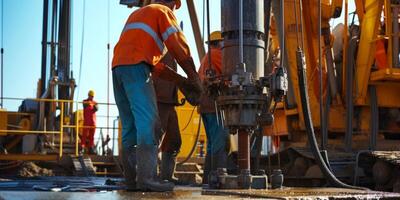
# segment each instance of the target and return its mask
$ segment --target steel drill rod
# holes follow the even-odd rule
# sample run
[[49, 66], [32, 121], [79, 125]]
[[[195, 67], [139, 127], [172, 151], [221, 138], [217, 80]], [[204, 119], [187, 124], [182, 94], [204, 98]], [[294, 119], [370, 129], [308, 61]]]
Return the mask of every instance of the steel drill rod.
[[238, 163], [240, 171], [245, 169], [250, 170], [250, 146], [249, 141], [250, 143], [250, 138], [249, 133], [245, 130], [239, 130], [238, 133], [239, 134], [238, 137], [239, 142], [238, 147]]

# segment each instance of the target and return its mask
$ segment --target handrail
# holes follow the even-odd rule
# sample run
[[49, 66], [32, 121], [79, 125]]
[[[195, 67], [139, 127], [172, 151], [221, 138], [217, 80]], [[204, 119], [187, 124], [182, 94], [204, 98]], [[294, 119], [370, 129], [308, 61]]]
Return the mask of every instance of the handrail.
[[[43, 102], [52, 102], [69, 103], [79, 103], [77, 104], [83, 103], [83, 101], [79, 101], [69, 100], [62, 99], [58, 100], [54, 99], [35, 98], [21, 98], [7, 97], [3, 97], [4, 100], [29, 100]], [[98, 105], [117, 105], [114, 103], [107, 103], [97, 102]]]
[[[106, 129], [118, 129], [113, 127], [85, 126], [79, 125], [80, 121], [79, 121], [78, 117], [75, 117], [75, 124], [66, 123], [65, 120], [64, 111], [65, 107], [65, 103], [70, 104], [75, 104], [77, 108], [84, 101], [64, 100], [49, 99], [37, 98], [23, 98], [7, 97], [3, 97], [4, 100], [11, 100], [15, 101], [24, 100], [30, 100], [40, 102], [53, 102], [59, 104], [58, 109], [60, 110], [59, 115], [60, 118], [59, 131], [35, 130], [16, 130], [12, 129], [8, 130], [4, 130], [0, 129], [0, 133], [4, 133], [12, 135], [25, 135], [32, 134], [36, 135], [55, 134], [59, 134], [59, 158], [63, 157], [63, 138], [65, 130], [63, 129], [70, 129], [75, 130], [75, 155], [78, 156], [79, 154], [79, 130], [82, 128]], [[12, 111], [7, 113], [10, 115], [30, 115], [33, 113], [22, 113]], [[99, 105], [117, 105], [114, 103], [96, 103]], [[99, 115], [98, 117], [104, 117]]]

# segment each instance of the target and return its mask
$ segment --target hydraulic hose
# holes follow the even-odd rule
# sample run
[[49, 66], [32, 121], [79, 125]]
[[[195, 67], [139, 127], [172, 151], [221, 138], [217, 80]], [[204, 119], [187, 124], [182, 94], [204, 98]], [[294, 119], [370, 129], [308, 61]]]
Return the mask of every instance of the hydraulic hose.
[[195, 140], [191, 150], [187, 157], [182, 161], [177, 163], [177, 165], [181, 165], [187, 162], [192, 156], [197, 145], [198, 140], [199, 138], [201, 126], [202, 120], [201, 115], [199, 118], [199, 122], [198, 126]]
[[346, 106], [347, 110], [346, 115], [346, 123], [345, 144], [345, 149], [347, 152], [351, 152], [352, 148], [353, 123], [354, 110], [353, 95], [353, 77], [355, 61], [354, 57], [356, 54], [357, 47], [358, 43], [358, 37], [354, 37], [349, 40], [346, 56], [347, 56], [347, 59], [345, 68], [346, 77], [345, 75], [346, 87]]
[[359, 187], [348, 185], [344, 183], [337, 179], [333, 173], [331, 172], [321, 156], [320, 152], [315, 135], [312, 121], [311, 117], [310, 108], [308, 97], [307, 85], [306, 74], [306, 69], [304, 57], [302, 50], [299, 47], [296, 53], [296, 57], [298, 72], [298, 77], [299, 75], [298, 81], [300, 90], [301, 104], [303, 112], [303, 116], [309, 144], [314, 157], [320, 169], [324, 176], [332, 186], [336, 187], [353, 189], [357, 189], [366, 190], [366, 188]]

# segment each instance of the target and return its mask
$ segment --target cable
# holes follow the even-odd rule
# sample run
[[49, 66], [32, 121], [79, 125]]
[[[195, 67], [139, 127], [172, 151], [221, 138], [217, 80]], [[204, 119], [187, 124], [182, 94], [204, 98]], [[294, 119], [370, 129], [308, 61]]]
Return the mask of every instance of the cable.
[[192, 156], [197, 145], [198, 140], [199, 138], [201, 126], [202, 119], [203, 118], [199, 117], [199, 121], [196, 135], [196, 138], [191, 150], [187, 157], [182, 161], [177, 163], [177, 165], [181, 165], [187, 162]]
[[4, 23], [4, 10], [3, 8], [4, 4], [4, 0], [1, 0], [1, 47], [0, 51], [1, 55], [1, 67], [0, 71], [1, 75], [0, 74], [1, 84], [1, 90], [0, 99], [1, 97], [0, 104], [0, 105], [2, 109], [4, 105], [3, 104], [4, 87], [3, 84], [4, 83], [3, 78], [3, 57], [4, 53], [3, 42], [4, 36], [3, 38], [4, 32], [3, 33], [4, 27], [3, 28]]
[[[79, 69], [78, 84], [78, 86], [81, 82], [82, 66], [83, 57], [84, 41], [85, 23], [86, 2], [87, 1], [83, 0], [83, 4], [82, 23], [81, 42], [80, 62]], [[80, 91], [80, 87], [78, 87], [77, 95], [76, 96], [76, 100], [78, 100], [79, 95]]]
[[299, 79], [298, 80], [299, 88], [300, 92], [301, 104], [303, 112], [303, 116], [309, 144], [314, 157], [320, 169], [324, 176], [327, 180], [332, 186], [337, 187], [354, 189], [369, 190], [365, 188], [348, 185], [338, 180], [328, 167], [321, 155], [320, 152], [315, 135], [314, 130], [311, 114], [308, 96], [306, 74], [306, 69], [305, 65], [303, 52], [299, 48], [296, 53], [296, 59], [297, 63], [298, 75]]
[[322, 56], [322, 48], [321, 44], [322, 30], [322, 21], [321, 23], [322, 17], [322, 7], [321, 0], [318, 0], [318, 57], [319, 63], [318, 61], [319, 73], [319, 96], [320, 100], [319, 104], [320, 118], [320, 132], [324, 131], [325, 129], [325, 125], [323, 122], [324, 111], [323, 104], [323, 83]]
[[[244, 59], [243, 44], [243, 0], [239, 0], [239, 51], [240, 63], [242, 64], [244, 63]], [[246, 71], [245, 69], [242, 70]]]
[[[110, 100], [110, 1], [107, 1], [107, 66], [106, 64], [107, 68], [107, 122], [106, 124], [108, 128], [109, 126], [109, 122], [110, 104], [109, 106]], [[107, 129], [107, 135], [109, 135], [109, 129]]]
[[297, 45], [299, 48], [300, 43], [299, 40], [299, 36], [298, 23], [297, 8], [297, 2], [298, 1], [294, 0], [294, 7], [295, 21], [296, 29], [295, 27], [296, 33], [296, 39]]
[[203, 0], [203, 7], [202, 14], [203, 12], [202, 17], [202, 24], [203, 22], [202, 27], [203, 27], [202, 32], [202, 37], [203, 41], [202, 41], [204, 44], [204, 39], [205, 25], [205, 0]]
[[304, 49], [304, 41], [303, 26], [302, 13], [301, 13], [303, 9], [302, 2], [302, 0], [299, 0], [300, 7], [299, 11], [300, 9], [300, 15], [299, 13], [300, 17], [300, 23], [301, 31], [300, 29], [301, 35], [301, 49]]
[[188, 121], [182, 130], [179, 131], [182, 132], [186, 130], [186, 129], [189, 125], [192, 120], [193, 115], [196, 108], [196, 107], [193, 108]]

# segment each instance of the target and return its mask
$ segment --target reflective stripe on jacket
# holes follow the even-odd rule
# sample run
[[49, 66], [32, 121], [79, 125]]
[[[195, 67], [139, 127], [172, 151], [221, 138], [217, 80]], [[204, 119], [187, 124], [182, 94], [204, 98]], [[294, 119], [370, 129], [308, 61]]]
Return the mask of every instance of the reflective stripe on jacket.
[[[119, 40], [114, 49], [114, 55], [112, 63], [112, 67], [123, 65], [133, 65], [141, 62], [145, 62], [155, 67], [162, 57], [166, 46], [173, 57], [180, 61], [190, 58], [190, 51], [188, 45], [184, 36], [178, 25], [177, 21], [171, 9], [161, 4], [151, 4], [135, 11], [130, 15], [123, 29]], [[158, 65], [161, 67], [164, 65]]]

